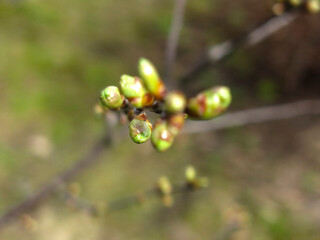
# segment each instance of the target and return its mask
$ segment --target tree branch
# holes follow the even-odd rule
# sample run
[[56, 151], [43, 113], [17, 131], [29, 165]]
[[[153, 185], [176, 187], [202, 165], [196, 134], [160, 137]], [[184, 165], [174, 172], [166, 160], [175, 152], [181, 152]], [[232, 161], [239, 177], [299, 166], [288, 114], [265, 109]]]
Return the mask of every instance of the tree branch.
[[167, 85], [173, 88], [175, 84], [172, 80], [172, 72], [174, 65], [176, 57], [177, 49], [178, 45], [179, 37], [183, 24], [184, 13], [187, 0], [176, 0], [175, 2], [175, 6], [173, 12], [173, 16], [169, 35], [168, 36], [165, 53], [165, 81]]
[[[160, 190], [156, 187], [150, 189], [140, 193], [115, 200], [105, 204], [105, 209], [101, 210], [98, 206], [92, 203], [87, 200], [73, 195], [69, 193], [64, 194], [64, 199], [74, 207], [87, 213], [93, 216], [102, 216], [115, 211], [124, 209], [133, 206], [144, 203], [146, 201], [151, 198], [157, 197], [161, 198], [163, 195]], [[199, 187], [194, 187], [185, 183], [181, 183], [181, 184], [173, 186], [173, 189], [170, 195], [176, 195], [184, 193], [191, 193], [191, 192], [203, 189]]]
[[220, 130], [232, 127], [244, 126], [250, 124], [261, 123], [278, 120], [288, 119], [302, 116], [311, 115], [320, 115], [320, 100], [305, 100], [296, 102], [274, 106], [262, 107], [254, 109], [244, 110], [232, 113], [228, 113], [221, 116], [215, 119], [208, 121], [198, 121], [188, 122], [183, 129], [182, 133], [190, 134], [199, 133], [217, 130]]
[[68, 169], [59, 175], [54, 178], [45, 185], [37, 192], [25, 200], [18, 204], [14, 206], [2, 215], [0, 219], [0, 230], [7, 224], [22, 214], [30, 211], [36, 208], [47, 198], [54, 193], [55, 190], [62, 184], [72, 179], [90, 166], [94, 165], [99, 159], [106, 147], [111, 145], [111, 139], [109, 134], [108, 134], [95, 143], [87, 154]]
[[207, 68], [220, 62], [225, 59], [241, 47], [250, 47], [255, 45], [259, 43], [277, 31], [293, 22], [300, 14], [297, 12], [287, 12], [280, 16], [276, 16], [269, 18], [246, 33], [238, 39], [228, 40], [218, 45], [216, 45], [208, 49], [204, 55], [196, 62], [189, 72], [187, 72], [179, 81], [180, 87], [185, 90], [186, 84], [191, 82], [200, 73]]

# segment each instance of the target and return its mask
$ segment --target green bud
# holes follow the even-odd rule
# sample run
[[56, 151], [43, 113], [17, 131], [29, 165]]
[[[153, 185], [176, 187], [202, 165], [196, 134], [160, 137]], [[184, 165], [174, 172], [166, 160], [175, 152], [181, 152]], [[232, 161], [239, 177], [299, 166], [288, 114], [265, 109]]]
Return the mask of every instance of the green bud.
[[195, 181], [196, 177], [196, 171], [194, 167], [192, 166], [188, 166], [185, 171], [185, 176], [188, 183], [191, 183]]
[[159, 76], [158, 72], [157, 71], [153, 64], [148, 60], [144, 58], [140, 58], [138, 66], [139, 73], [143, 80], [144, 84], [149, 92], [159, 100], [163, 99], [166, 93], [165, 85], [164, 84]]
[[177, 91], [171, 92], [165, 96], [165, 108], [167, 112], [172, 113], [179, 113], [184, 112], [186, 105], [186, 99], [184, 94], [180, 92]]
[[166, 121], [164, 120], [159, 120], [155, 125], [154, 129], [152, 133], [151, 140], [153, 145], [159, 152], [163, 152], [170, 148], [172, 144], [174, 139], [174, 135], [169, 129]]
[[226, 109], [231, 103], [232, 99], [231, 93], [229, 88], [227, 87], [217, 87], [213, 89], [215, 90], [213, 91], [216, 91], [220, 98], [221, 104], [222, 107]]
[[304, 0], [289, 0], [289, 2], [293, 7], [297, 7], [301, 5], [303, 1]]
[[319, 13], [320, 11], [320, 1], [318, 0], [307, 0], [306, 3], [306, 9], [309, 13], [314, 14]]
[[206, 120], [211, 119], [219, 115], [226, 110], [226, 108], [230, 105], [232, 97], [229, 88], [221, 86], [222, 87], [216, 87], [199, 93], [196, 97], [189, 99], [187, 107], [187, 112], [190, 117], [196, 119], [202, 120]]
[[122, 75], [120, 80], [120, 84], [121, 90], [125, 97], [128, 98], [143, 97], [147, 92], [142, 83], [141, 79], [137, 77], [133, 77], [128, 75]]
[[158, 183], [158, 188], [161, 193], [161, 194], [165, 195], [169, 195], [171, 194], [173, 189], [172, 185], [170, 181], [167, 176], [163, 176], [159, 178]]
[[148, 120], [144, 112], [136, 117], [130, 122], [129, 129], [129, 133], [131, 138], [135, 143], [139, 144], [144, 143], [151, 137], [152, 131], [152, 125]]
[[154, 101], [154, 99], [152, 95], [148, 93], [143, 84], [140, 78], [136, 77], [132, 77], [128, 75], [122, 75], [121, 77], [120, 84], [121, 90], [124, 95], [133, 106], [137, 108], [141, 108], [152, 105]]
[[116, 109], [120, 108], [123, 104], [124, 100], [124, 98], [120, 93], [119, 89], [117, 87], [113, 86], [108, 86], [108, 87], [104, 89], [101, 93], [100, 98], [100, 102], [102, 105], [103, 106], [112, 109]]

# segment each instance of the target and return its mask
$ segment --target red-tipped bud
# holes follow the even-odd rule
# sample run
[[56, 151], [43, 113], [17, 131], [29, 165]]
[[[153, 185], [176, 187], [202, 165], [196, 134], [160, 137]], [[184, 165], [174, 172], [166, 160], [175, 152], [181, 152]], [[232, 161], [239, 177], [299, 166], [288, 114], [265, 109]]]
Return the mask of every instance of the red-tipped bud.
[[166, 93], [166, 89], [164, 84], [159, 76], [159, 75], [156, 69], [152, 63], [148, 60], [144, 58], [139, 59], [138, 69], [141, 77], [149, 93], [150, 93], [157, 98], [155, 99], [161, 100], [163, 99]]
[[187, 110], [187, 114], [192, 118], [200, 120], [206, 120], [211, 119], [219, 115], [227, 109], [231, 102], [232, 97], [229, 88], [225, 87], [216, 87], [211, 89], [204, 91], [200, 93], [195, 97], [188, 100]]
[[120, 84], [121, 90], [124, 95], [133, 106], [137, 108], [141, 108], [145, 107], [150, 106], [152, 105], [154, 101], [154, 97], [150, 94], [147, 91], [143, 85], [143, 84], [140, 78], [136, 77], [132, 77], [128, 75], [124, 75], [121, 77]]

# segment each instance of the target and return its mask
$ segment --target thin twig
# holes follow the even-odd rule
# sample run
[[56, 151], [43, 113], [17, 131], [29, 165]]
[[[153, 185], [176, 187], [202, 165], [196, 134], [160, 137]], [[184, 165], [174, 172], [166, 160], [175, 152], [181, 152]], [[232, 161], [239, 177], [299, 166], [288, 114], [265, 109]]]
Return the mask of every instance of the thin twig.
[[59, 186], [64, 183], [72, 179], [90, 166], [94, 165], [100, 158], [99, 158], [107, 146], [111, 146], [111, 139], [109, 133], [94, 144], [88, 154], [83, 157], [72, 166], [71, 167], [54, 178], [46, 184], [37, 192], [25, 200], [14, 206], [2, 215], [0, 219], [0, 230], [7, 224], [19, 216], [36, 208], [47, 198], [54, 193]]
[[280, 16], [276, 16], [269, 18], [246, 33], [238, 39], [228, 40], [218, 45], [216, 45], [208, 49], [206, 52], [194, 65], [179, 81], [180, 87], [185, 90], [186, 84], [194, 80], [197, 75], [207, 68], [211, 66], [219, 63], [237, 50], [242, 47], [250, 47], [255, 45], [261, 42], [265, 39], [270, 36], [277, 31], [293, 22], [300, 14], [297, 12], [287, 12]]
[[302, 116], [311, 115], [320, 115], [320, 100], [305, 100], [291, 103], [273, 106], [263, 107], [235, 112], [233, 113], [228, 113], [221, 116], [219, 118], [208, 121], [198, 121], [188, 122], [184, 128], [183, 133], [191, 134], [211, 131], [224, 129], [232, 127], [243, 126], [251, 124], [268, 122], [278, 120], [289, 119]]
[[183, 25], [183, 23], [185, 8], [187, 0], [176, 0], [175, 3], [175, 8], [174, 6], [172, 21], [169, 35], [168, 36], [165, 54], [165, 80], [168, 86], [169, 86], [173, 88], [175, 84], [172, 80], [172, 72], [174, 65], [176, 57], [179, 38], [180, 33]]
[[[120, 210], [140, 204], [145, 203], [148, 199], [156, 197], [162, 198], [163, 195], [160, 190], [156, 187], [150, 189], [140, 193], [122, 198], [104, 204], [106, 208], [102, 210], [98, 205], [91, 203], [87, 200], [73, 195], [69, 193], [65, 193], [63, 197], [66, 202], [70, 203], [74, 207], [87, 213], [93, 216], [102, 216], [109, 213]], [[196, 188], [191, 186], [186, 183], [181, 183], [181, 184], [173, 186], [173, 189], [170, 195], [175, 195], [185, 193], [190, 193], [194, 191], [204, 189], [198, 187]]]
[[[297, 102], [269, 107], [263, 107], [255, 109], [245, 110], [233, 113], [229, 113], [211, 121], [188, 122], [184, 128], [183, 133], [191, 134], [224, 129], [237, 126], [244, 126], [250, 124], [286, 119], [308, 115], [315, 115], [320, 114], [320, 100], [306, 100]], [[40, 190], [30, 197], [7, 211], [0, 219], [0, 230], [8, 223], [15, 218], [40, 206], [40, 203], [44, 201], [49, 196], [62, 184], [72, 179], [82, 171], [96, 163], [106, 146], [110, 146], [110, 139], [108, 136], [103, 138], [94, 145], [89, 153], [65, 172], [56, 177], [48, 183]], [[137, 197], [133, 197], [121, 203], [117, 203], [116, 205], [127, 205], [137, 201]]]

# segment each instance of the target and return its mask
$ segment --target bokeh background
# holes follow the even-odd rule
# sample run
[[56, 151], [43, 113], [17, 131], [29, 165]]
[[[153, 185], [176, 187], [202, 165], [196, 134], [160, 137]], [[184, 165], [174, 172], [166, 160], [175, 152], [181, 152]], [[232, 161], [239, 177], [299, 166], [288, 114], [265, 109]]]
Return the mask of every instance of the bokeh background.
[[[192, 135], [184, 135], [177, 138], [173, 147], [166, 153], [156, 153], [149, 144], [136, 145], [126, 137], [103, 154], [101, 161], [88, 169], [69, 183], [82, 187], [80, 196], [94, 203], [113, 200], [151, 188], [160, 176], [167, 175], [175, 182], [183, 182], [185, 166], [193, 164], [201, 175], [208, 176], [211, 183], [208, 189], [188, 195], [177, 196], [173, 208], [165, 208], [159, 199], [151, 200], [142, 205], [124, 209], [102, 218], [95, 218], [70, 207], [61, 199], [59, 191], [28, 216], [33, 220], [31, 225], [20, 219], [9, 225], [0, 233], [0, 239], [45, 239], [49, 240], [92, 239], [170, 239], [174, 240], [213, 239], [222, 232], [234, 217], [241, 223], [241, 228], [232, 235], [230, 239], [253, 239], [257, 240], [278, 239], [320, 239], [320, 117], [314, 116]], [[105, 131], [105, 122], [94, 115], [93, 108], [101, 91], [105, 86], [118, 83], [121, 73], [136, 74], [137, 59], [142, 56], [150, 58], [162, 72], [164, 64], [164, 47], [171, 23], [173, 0], [68, 0], [1, 0], [0, 5], [0, 213], [31, 195], [50, 179], [77, 161]], [[320, 97], [320, 16], [304, 15], [298, 18], [294, 23], [278, 32], [257, 46], [239, 51], [218, 67], [205, 72], [195, 80], [197, 87], [203, 88], [218, 84], [230, 85], [234, 96], [234, 101], [229, 111]], [[187, 6], [184, 27], [181, 34], [175, 77], [181, 76], [208, 47], [232, 37], [237, 37], [256, 24], [271, 15], [270, 8], [271, 1], [241, 0], [189, 0]]]

